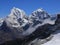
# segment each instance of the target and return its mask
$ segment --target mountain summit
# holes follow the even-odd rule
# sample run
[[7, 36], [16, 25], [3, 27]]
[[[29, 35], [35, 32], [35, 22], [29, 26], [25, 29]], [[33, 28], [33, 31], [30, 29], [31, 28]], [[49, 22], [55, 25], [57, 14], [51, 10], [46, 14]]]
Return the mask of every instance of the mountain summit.
[[50, 17], [48, 13], [41, 8], [42, 9], [37, 9], [37, 10], [32, 12], [31, 17], [32, 17], [35, 18], [33, 17], [41, 19], [49, 18]]
[[11, 17], [15, 16], [17, 18], [22, 18], [26, 15], [24, 11], [18, 8], [13, 7], [12, 11], [11, 9], [11, 14], [8, 16], [14, 15]]

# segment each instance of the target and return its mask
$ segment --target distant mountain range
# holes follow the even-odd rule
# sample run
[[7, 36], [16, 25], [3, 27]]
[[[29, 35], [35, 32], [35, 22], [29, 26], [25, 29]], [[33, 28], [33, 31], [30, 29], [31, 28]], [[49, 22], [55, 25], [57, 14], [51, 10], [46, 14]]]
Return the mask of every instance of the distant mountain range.
[[[52, 39], [58, 39], [54, 37], [57, 37], [53, 35], [57, 35], [59, 34], [55, 32], [59, 31], [60, 32], [59, 29], [60, 31], [60, 14], [56, 14], [55, 16], [52, 16], [46, 12], [46, 11], [41, 8], [42, 9], [38, 9], [32, 12], [32, 15], [31, 13], [28, 17], [24, 11], [18, 8], [16, 8], [14, 7], [11, 11], [11, 13], [9, 15], [2, 19], [0, 19], [0, 44], [3, 45], [51, 45], [50, 43], [52, 42]], [[60, 41], [60, 37], [59, 39], [58, 43]], [[55, 44], [52, 43], [52, 45], [55, 45]], [[51, 41], [51, 42], [47, 42], [50, 41]], [[58, 37], [60, 36], [60, 33], [59, 36]]]

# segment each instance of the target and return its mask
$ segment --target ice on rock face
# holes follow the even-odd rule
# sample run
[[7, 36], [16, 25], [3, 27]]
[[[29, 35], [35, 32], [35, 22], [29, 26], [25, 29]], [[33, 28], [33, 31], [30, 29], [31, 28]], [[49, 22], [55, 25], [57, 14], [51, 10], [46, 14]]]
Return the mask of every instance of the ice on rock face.
[[55, 19], [53, 20], [51, 20], [51, 16], [44, 10], [41, 8], [42, 9], [38, 9], [32, 12], [32, 13], [29, 17], [29, 21], [34, 25], [32, 26], [36, 26], [38, 24], [47, 24], [47, 23], [51, 24], [55, 24]]
[[[16, 8], [15, 7], [11, 10], [11, 14], [7, 16], [6, 21], [10, 22], [10, 24], [14, 24], [12, 26], [15, 26], [16, 27], [20, 25], [23, 25], [23, 22], [25, 25], [28, 22], [27, 17], [24, 11], [18, 8]], [[15, 24], [15, 25], [14, 25]]]
[[41, 8], [42, 9], [37, 9], [36, 11], [32, 12], [32, 13], [29, 17], [31, 22], [32, 20], [34, 23], [34, 20], [38, 21], [42, 21], [41, 22], [45, 19], [50, 18], [49, 14]]
[[18, 8], [13, 7], [12, 11], [11, 9], [11, 14], [8, 16], [14, 15], [11, 17], [15, 16], [17, 18], [23, 18], [25, 16], [25, 12], [22, 10]]
[[48, 18], [50, 17], [48, 13], [45, 13], [47, 12], [42, 9], [37, 9], [36, 11], [32, 12], [31, 17], [34, 18], [34, 17], [37, 18], [41, 19]]
[[28, 21], [26, 19], [27, 17], [24, 11], [18, 8], [13, 7], [12, 11], [11, 9], [11, 14], [7, 17], [10, 17], [16, 19], [21, 19], [25, 21], [26, 22]]

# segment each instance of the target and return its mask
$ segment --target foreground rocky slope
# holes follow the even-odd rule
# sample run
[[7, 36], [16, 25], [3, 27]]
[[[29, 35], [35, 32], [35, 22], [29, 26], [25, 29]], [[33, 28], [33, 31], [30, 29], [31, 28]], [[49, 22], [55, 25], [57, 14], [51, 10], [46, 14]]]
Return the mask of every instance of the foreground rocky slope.
[[60, 30], [60, 14], [59, 14], [55, 17], [51, 17], [47, 12], [42, 9], [38, 9], [32, 13], [29, 17], [27, 16], [26, 15], [24, 11], [18, 8], [15, 8], [15, 7], [11, 10], [11, 14], [6, 17], [3, 19], [1, 19], [0, 24], [0, 44], [3, 45], [42, 45], [43, 43], [43, 45], [48, 42], [49, 43], [48, 41], [52, 40], [55, 34], [54, 33], [58, 30]]

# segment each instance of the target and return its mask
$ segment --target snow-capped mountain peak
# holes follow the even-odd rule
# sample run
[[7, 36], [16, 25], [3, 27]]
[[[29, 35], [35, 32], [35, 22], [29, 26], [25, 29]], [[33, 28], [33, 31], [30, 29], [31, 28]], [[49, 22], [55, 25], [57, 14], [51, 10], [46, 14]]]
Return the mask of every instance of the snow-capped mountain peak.
[[[13, 9], [11, 11], [11, 13], [6, 17], [5, 20], [8, 25], [11, 25], [12, 27], [19, 27], [19, 26], [23, 26], [26, 25], [27, 22], [29, 21], [27, 19], [28, 17], [26, 15], [24, 11], [18, 8], [13, 7]], [[12, 25], [11, 24], [12, 24]]]
[[42, 8], [40, 9], [36, 9], [38, 10], [33, 11], [30, 17], [32, 17], [42, 19], [49, 18], [50, 17], [48, 13], [44, 10]]
[[44, 11], [43, 8], [40, 8], [35, 11], [42, 12]]
[[46, 11], [41, 8], [42, 9], [38, 9], [32, 12], [33, 13], [29, 16], [30, 20], [31, 23], [31, 21], [34, 22], [35, 21], [42, 22], [46, 19], [51, 17], [50, 16]]
[[13, 15], [12, 16], [13, 18], [15, 16], [17, 18], [22, 18], [26, 15], [24, 11], [18, 8], [13, 7], [12, 11], [11, 9], [11, 14], [9, 16]]

